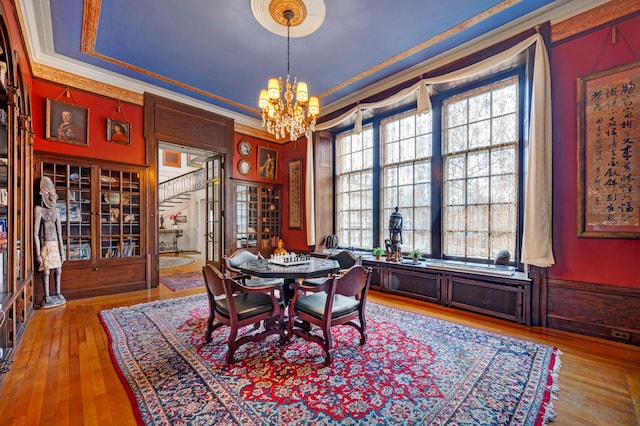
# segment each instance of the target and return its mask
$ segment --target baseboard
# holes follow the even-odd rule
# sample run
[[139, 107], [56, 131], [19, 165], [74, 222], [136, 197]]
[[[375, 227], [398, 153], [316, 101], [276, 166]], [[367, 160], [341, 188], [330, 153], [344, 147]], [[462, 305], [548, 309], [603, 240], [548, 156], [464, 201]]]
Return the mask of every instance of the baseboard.
[[639, 288], [624, 287], [554, 279], [549, 278], [547, 292], [547, 327], [602, 338], [609, 340], [640, 346], [640, 292]]

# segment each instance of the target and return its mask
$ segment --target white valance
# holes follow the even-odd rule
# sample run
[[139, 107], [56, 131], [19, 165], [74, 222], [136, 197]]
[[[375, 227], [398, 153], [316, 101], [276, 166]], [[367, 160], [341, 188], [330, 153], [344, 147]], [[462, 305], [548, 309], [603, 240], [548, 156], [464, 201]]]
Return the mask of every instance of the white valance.
[[552, 251], [552, 147], [550, 68], [548, 56], [542, 35], [536, 34], [510, 48], [484, 60], [466, 67], [440, 76], [426, 78], [386, 99], [374, 102], [359, 104], [335, 119], [317, 125], [315, 130], [325, 130], [330, 129], [350, 119], [356, 114], [354, 132], [360, 133], [362, 126], [362, 111], [390, 106], [410, 96], [416, 96], [418, 114], [431, 112], [430, 85], [446, 83], [469, 78], [487, 72], [518, 55], [535, 43], [535, 52], [529, 133], [530, 143], [525, 176], [524, 229], [522, 243], [522, 263], [543, 267], [548, 267], [555, 263]]

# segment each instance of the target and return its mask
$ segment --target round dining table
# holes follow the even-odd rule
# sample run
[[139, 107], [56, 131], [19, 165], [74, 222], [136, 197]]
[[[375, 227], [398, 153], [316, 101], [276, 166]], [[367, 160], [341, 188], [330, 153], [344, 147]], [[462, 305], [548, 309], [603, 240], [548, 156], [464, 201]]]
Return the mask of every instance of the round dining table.
[[284, 278], [283, 291], [284, 301], [287, 306], [293, 295], [293, 291], [290, 289], [289, 284], [298, 280], [327, 276], [338, 272], [340, 267], [339, 263], [336, 260], [310, 257], [307, 262], [299, 264], [285, 265], [272, 263], [267, 259], [258, 259], [249, 261], [242, 264], [238, 267], [243, 274], [265, 278]]

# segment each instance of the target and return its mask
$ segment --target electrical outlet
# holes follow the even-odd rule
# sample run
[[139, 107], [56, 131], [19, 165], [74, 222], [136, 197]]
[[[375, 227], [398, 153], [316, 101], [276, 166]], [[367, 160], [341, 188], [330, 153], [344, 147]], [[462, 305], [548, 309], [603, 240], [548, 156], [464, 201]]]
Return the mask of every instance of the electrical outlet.
[[615, 329], [611, 329], [611, 336], [617, 339], [623, 340], [625, 341], [629, 341], [631, 340], [631, 336], [629, 332], [624, 331]]

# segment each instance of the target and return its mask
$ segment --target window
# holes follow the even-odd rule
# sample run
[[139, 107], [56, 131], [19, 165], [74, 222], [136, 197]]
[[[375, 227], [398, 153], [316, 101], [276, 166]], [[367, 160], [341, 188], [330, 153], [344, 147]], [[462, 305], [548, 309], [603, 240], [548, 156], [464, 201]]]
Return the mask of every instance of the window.
[[[515, 263], [519, 260], [521, 208], [522, 112], [521, 89], [524, 72], [520, 69], [464, 88], [457, 88], [432, 99], [434, 111], [419, 116], [414, 109], [388, 112], [385, 116], [375, 117], [364, 127], [361, 135], [354, 135], [352, 131], [336, 134], [336, 180], [337, 232], [341, 246], [369, 250], [376, 245], [384, 246], [384, 240], [389, 238], [388, 220], [397, 205], [403, 217], [403, 253], [417, 248], [427, 256], [482, 262], [493, 259], [502, 250], [509, 250]], [[380, 150], [372, 145], [379, 140]]]
[[339, 134], [336, 139], [336, 194], [337, 228], [336, 233], [341, 246], [345, 247], [368, 248], [373, 246], [373, 213], [373, 132], [371, 126], [364, 126], [360, 135], [355, 135], [351, 132]]
[[383, 172], [382, 185], [382, 217], [387, 219], [381, 228], [384, 234], [380, 237], [381, 242], [389, 236], [388, 219], [397, 205], [403, 217], [403, 228], [402, 232], [404, 252], [416, 248], [425, 254], [431, 254], [431, 168], [432, 146], [432, 114], [416, 115], [413, 110], [383, 120], [381, 124], [382, 144], [382, 168]]
[[518, 196], [518, 101], [517, 78], [512, 78], [446, 99], [443, 104], [443, 251], [444, 257], [481, 258], [494, 258], [502, 249], [514, 254], [516, 244]]

